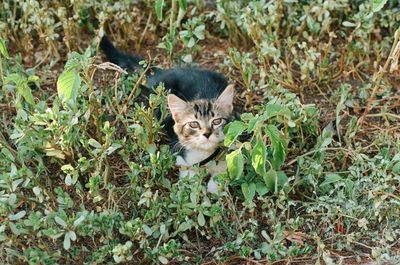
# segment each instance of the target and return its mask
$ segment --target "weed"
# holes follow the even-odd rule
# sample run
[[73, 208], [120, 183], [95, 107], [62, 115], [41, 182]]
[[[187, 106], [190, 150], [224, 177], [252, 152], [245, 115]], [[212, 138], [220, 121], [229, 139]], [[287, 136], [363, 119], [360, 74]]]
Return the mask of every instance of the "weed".
[[[162, 1], [4, 1], [0, 5], [0, 240], [1, 264], [25, 263], [32, 264], [107, 263], [200, 264], [214, 261], [227, 263], [292, 261], [300, 259], [329, 264], [369, 259], [398, 264], [400, 229], [400, 161], [398, 72], [400, 11], [399, 1], [224, 1], [209, 2], [180, 0]], [[240, 117], [225, 127], [224, 154], [229, 168], [215, 178], [222, 188], [219, 194], [206, 193], [207, 173], [205, 169], [193, 178], [178, 179], [174, 153], [162, 138], [162, 121], [167, 116], [166, 92], [162, 86], [154, 88], [146, 98], [140, 85], [146, 81], [144, 76], [126, 72], [102, 61], [96, 54], [97, 38], [104, 31], [124, 47], [142, 51], [162, 47], [159, 57], [164, 65], [182, 59], [189, 64], [195, 55], [216, 59], [212, 62], [236, 84], [238, 109], [244, 106]], [[199, 65], [210, 65], [200, 58]]]

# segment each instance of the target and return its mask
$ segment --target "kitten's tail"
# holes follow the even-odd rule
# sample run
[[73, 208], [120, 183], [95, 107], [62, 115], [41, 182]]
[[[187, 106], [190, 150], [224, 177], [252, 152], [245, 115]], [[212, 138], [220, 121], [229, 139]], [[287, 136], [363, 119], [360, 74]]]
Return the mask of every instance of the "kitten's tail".
[[121, 67], [122, 68], [127, 69], [133, 71], [139, 71], [143, 69], [143, 67], [138, 63], [143, 60], [144, 60], [144, 58], [140, 56], [136, 55], [132, 55], [126, 54], [117, 50], [110, 40], [109, 40], [107, 36], [104, 35], [101, 40], [99, 45], [101, 49], [102, 49], [106, 56], [109, 61]]

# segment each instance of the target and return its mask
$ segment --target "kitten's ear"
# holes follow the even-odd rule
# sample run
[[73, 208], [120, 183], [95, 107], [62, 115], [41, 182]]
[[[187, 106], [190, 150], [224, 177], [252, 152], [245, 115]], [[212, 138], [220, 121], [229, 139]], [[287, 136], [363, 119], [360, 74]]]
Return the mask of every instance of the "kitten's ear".
[[227, 110], [230, 114], [233, 110], [233, 100], [235, 91], [234, 90], [234, 86], [235, 85], [232, 84], [228, 85], [216, 101], [216, 103], [218, 106], [224, 110]]
[[172, 116], [175, 121], [179, 121], [183, 112], [187, 107], [187, 103], [185, 101], [173, 94], [169, 94], [167, 98], [168, 104], [168, 106], [171, 112]]

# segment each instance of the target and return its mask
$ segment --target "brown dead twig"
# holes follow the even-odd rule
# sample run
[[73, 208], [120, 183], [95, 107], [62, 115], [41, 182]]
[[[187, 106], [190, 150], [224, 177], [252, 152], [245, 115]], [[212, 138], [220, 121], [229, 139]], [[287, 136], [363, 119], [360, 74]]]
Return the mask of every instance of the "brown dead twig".
[[363, 114], [358, 120], [358, 124], [359, 128], [361, 128], [367, 115], [372, 108], [372, 104], [375, 99], [378, 90], [380, 86], [380, 81], [382, 80], [383, 76], [387, 71], [390, 64], [390, 72], [393, 72], [398, 66], [398, 62], [400, 55], [400, 28], [394, 33], [394, 41], [391, 50], [387, 59], [383, 67], [380, 67], [378, 71], [373, 75], [373, 82], [374, 86], [373, 87], [372, 92], [367, 102], [367, 104]]

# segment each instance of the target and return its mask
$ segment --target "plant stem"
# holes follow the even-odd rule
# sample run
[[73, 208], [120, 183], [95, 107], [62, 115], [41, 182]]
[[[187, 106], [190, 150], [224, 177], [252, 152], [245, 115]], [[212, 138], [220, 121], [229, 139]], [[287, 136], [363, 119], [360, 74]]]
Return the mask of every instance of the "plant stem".
[[170, 26], [170, 32], [171, 36], [174, 35], [175, 29], [173, 29], [177, 26], [173, 24], [175, 24], [175, 14], [177, 6], [176, 0], [172, 0], [171, 12], [170, 17], [170, 23], [169, 28]]
[[360, 118], [359, 117], [358, 124], [359, 128], [361, 128], [366, 117], [369, 112], [372, 108], [372, 103], [374, 100], [379, 87], [380, 87], [380, 81], [381, 81], [384, 74], [387, 70], [391, 61], [395, 59], [393, 55], [394, 55], [395, 48], [397, 45], [399, 41], [400, 35], [400, 26], [397, 31], [395, 33], [393, 45], [392, 44], [391, 50], [387, 59], [383, 67], [380, 68], [379, 71], [374, 74], [373, 79], [374, 86], [371, 95], [368, 100], [367, 105], [364, 112]]

